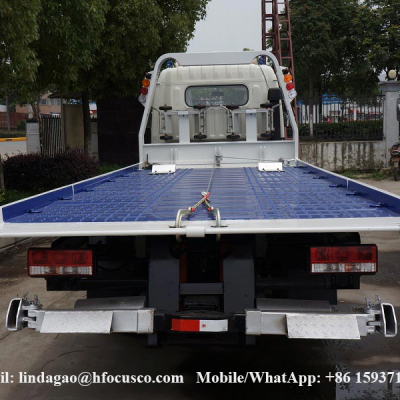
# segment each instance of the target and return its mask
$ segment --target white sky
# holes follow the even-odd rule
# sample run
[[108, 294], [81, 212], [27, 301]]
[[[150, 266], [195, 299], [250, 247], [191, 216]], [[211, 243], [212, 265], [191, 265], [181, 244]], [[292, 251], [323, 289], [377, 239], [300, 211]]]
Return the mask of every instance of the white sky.
[[194, 37], [189, 43], [187, 52], [237, 51], [241, 51], [245, 47], [256, 50], [261, 50], [261, 0], [211, 0], [208, 5], [206, 19], [197, 23]]

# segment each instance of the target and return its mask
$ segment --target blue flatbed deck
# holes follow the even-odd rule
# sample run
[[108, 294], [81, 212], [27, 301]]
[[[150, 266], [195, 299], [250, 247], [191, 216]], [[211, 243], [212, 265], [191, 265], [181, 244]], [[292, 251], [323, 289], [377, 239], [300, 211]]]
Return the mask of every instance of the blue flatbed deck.
[[[381, 218], [400, 217], [400, 199], [375, 190], [310, 166], [295, 167], [286, 165], [283, 172], [259, 172], [256, 167], [216, 168], [210, 190], [211, 205], [219, 208], [223, 220], [287, 220]], [[66, 188], [38, 196], [30, 200], [19, 202], [3, 208], [3, 219], [5, 223], [22, 224], [108, 222], [139, 222], [174, 221], [178, 210], [192, 206], [201, 198], [200, 192], [206, 190], [212, 170], [210, 168], [194, 169], [177, 169], [175, 174], [151, 175], [150, 171], [137, 169], [125, 170], [89, 181], [74, 185], [72, 193]], [[205, 221], [213, 218], [202, 204], [195, 213], [189, 217], [189, 221]]]

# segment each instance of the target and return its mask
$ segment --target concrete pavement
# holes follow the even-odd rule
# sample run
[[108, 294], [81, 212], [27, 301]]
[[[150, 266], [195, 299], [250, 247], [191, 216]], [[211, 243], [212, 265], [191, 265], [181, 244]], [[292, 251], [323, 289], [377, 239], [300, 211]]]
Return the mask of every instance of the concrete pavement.
[[5, 142], [1, 141], [0, 144], [0, 153], [2, 158], [6, 155], [10, 155], [8, 156], [15, 155], [20, 153], [24, 153], [23, 154], [27, 152], [27, 148], [26, 141], [10, 141]]

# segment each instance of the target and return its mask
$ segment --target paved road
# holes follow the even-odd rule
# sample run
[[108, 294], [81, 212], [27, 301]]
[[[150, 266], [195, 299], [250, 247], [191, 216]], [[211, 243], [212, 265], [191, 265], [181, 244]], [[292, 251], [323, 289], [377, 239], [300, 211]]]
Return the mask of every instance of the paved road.
[[8, 154], [9, 156], [14, 155], [21, 153], [25, 153], [27, 152], [26, 141], [12, 141], [8, 142], [0, 142], [0, 151], [1, 157], [3, 157]]
[[[272, 374], [287, 372], [326, 375], [330, 372], [379, 372], [400, 370], [400, 336], [390, 340], [376, 335], [364, 338], [360, 341], [300, 340], [295, 341], [280, 337], [263, 337], [259, 339], [256, 347], [188, 347], [166, 346], [160, 349], [146, 349], [144, 338], [126, 334], [104, 335], [41, 335], [28, 329], [10, 334], [0, 324], [0, 372], [7, 371], [17, 377], [20, 371], [38, 375], [43, 371], [47, 374], [78, 374], [84, 371], [115, 374], [179, 374], [184, 376], [185, 384], [93, 385], [89, 387], [81, 387], [75, 384], [67, 384], [57, 387], [47, 384], [0, 384], [0, 398], [19, 399], [192, 399], [251, 398], [276, 399], [336, 399], [391, 400], [400, 398], [400, 384], [338, 384], [322, 379], [322, 383], [309, 388], [298, 388], [294, 385], [263, 385], [259, 384], [233, 385], [208, 385], [195, 383], [196, 372], [229, 372], [268, 371]], [[399, 250], [400, 238], [399, 233], [363, 234], [363, 243], [377, 243], [380, 249], [380, 272], [377, 276], [363, 277], [361, 291], [341, 291], [340, 301], [348, 303], [361, 303], [366, 295], [370, 296], [379, 293], [384, 300], [393, 303], [400, 316], [400, 281]], [[32, 294], [39, 293], [42, 301], [47, 308], [71, 308], [77, 298], [83, 297], [85, 293], [46, 293], [43, 279], [27, 279], [26, 274], [26, 251], [22, 249], [11, 254], [0, 256], [0, 321], [4, 321], [6, 306], [11, 297], [28, 291]], [[376, 182], [368, 182], [400, 193], [400, 184], [392, 181]]]

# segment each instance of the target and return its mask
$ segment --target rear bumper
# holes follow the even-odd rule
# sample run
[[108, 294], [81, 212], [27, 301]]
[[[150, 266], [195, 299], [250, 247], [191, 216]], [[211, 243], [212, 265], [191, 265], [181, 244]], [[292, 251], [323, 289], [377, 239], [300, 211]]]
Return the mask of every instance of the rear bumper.
[[11, 300], [7, 314], [6, 326], [9, 331], [16, 331], [27, 327], [43, 333], [96, 333], [107, 334], [115, 332], [129, 332], [141, 334], [150, 334], [160, 332], [190, 332], [219, 333], [232, 332], [250, 335], [284, 335], [292, 339], [359, 339], [370, 334], [380, 333], [387, 337], [394, 337], [397, 333], [397, 321], [393, 306], [388, 303], [378, 303], [368, 307], [362, 312], [342, 312], [332, 311], [328, 303], [324, 302], [257, 299], [257, 308], [232, 314], [226, 314], [211, 312], [189, 312], [169, 314], [145, 307], [146, 297], [120, 298], [77, 301], [74, 310], [44, 310], [38, 300], [30, 302], [26, 299], [16, 298]]

